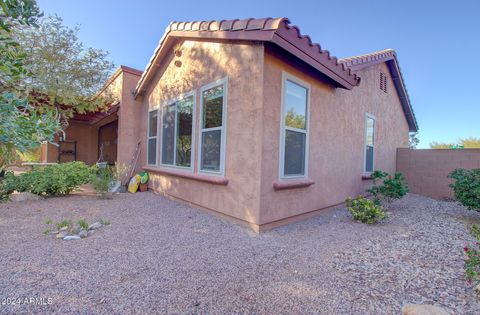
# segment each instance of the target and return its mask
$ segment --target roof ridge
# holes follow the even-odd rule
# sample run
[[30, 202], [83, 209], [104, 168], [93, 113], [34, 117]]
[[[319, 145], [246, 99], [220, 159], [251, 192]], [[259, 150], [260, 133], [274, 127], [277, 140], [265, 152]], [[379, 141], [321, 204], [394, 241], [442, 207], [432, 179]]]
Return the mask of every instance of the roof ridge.
[[346, 57], [338, 59], [338, 61], [342, 63], [346, 63], [349, 67], [350, 66], [349, 62], [356, 61], [355, 64], [359, 64], [374, 61], [382, 58], [386, 58], [389, 57], [396, 56], [396, 53], [394, 49], [388, 48], [382, 50], [360, 55]]
[[284, 22], [290, 23], [289, 19], [285, 17], [274, 18], [270, 17], [264, 18], [251, 18], [241, 19], [219, 20], [213, 20], [207, 21], [203, 20], [199, 21], [174, 21], [170, 22], [166, 30], [167, 31], [238, 31], [243, 30], [247, 31], [254, 30], [273, 30], [277, 29], [280, 23]]

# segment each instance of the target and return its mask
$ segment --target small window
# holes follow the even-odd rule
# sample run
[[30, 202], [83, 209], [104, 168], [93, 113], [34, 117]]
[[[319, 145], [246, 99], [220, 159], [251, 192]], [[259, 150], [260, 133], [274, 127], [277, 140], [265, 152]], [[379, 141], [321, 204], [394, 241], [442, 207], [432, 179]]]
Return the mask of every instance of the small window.
[[169, 103], [163, 107], [162, 132], [162, 144], [161, 165], [191, 168], [192, 164], [192, 154], [194, 110], [194, 96], [192, 92], [186, 96], [181, 98], [176, 101]]
[[369, 173], [373, 172], [374, 168], [374, 154], [375, 132], [375, 118], [367, 113], [365, 123], [365, 165], [364, 169], [365, 173]]
[[147, 153], [147, 165], [156, 165], [157, 155], [157, 143], [158, 121], [158, 110], [154, 110], [149, 112], [148, 118], [148, 122]]
[[380, 73], [380, 88], [383, 92], [387, 93], [387, 75], [385, 73], [381, 72]]
[[288, 75], [284, 75], [283, 86], [283, 97], [281, 127], [280, 172], [280, 178], [297, 177], [305, 177], [307, 173], [308, 137], [308, 119], [309, 89], [308, 85]]
[[226, 79], [219, 81], [201, 88], [201, 115], [200, 138], [200, 171], [218, 173], [223, 174], [224, 170], [225, 140], [226, 120]]

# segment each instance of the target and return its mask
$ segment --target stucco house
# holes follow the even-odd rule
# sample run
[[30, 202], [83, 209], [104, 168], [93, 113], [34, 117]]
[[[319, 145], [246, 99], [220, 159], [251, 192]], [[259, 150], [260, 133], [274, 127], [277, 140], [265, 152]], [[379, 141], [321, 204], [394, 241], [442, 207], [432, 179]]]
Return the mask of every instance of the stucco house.
[[[111, 113], [100, 113], [94, 118], [77, 118], [66, 131], [66, 138], [77, 142], [77, 159], [92, 163], [98, 158], [100, 145], [107, 137], [110, 144], [115, 143], [116, 156], [110, 153], [112, 161], [129, 162], [139, 140], [140, 155], [137, 167], [150, 173], [150, 189], [215, 213], [259, 231], [311, 216], [321, 210], [341, 204], [346, 197], [363, 193], [370, 183], [369, 175], [375, 168], [394, 173], [396, 166], [396, 149], [408, 146], [409, 133], [418, 129], [395, 52], [389, 49], [362, 56], [338, 59], [314, 43], [286, 18], [253, 19], [203, 22], [173, 22], [167, 28], [144, 72], [125, 67], [119, 69], [107, 86], [118, 94], [118, 101], [111, 109]], [[110, 137], [101, 128], [113, 124]], [[107, 145], [103, 144], [102, 151], [104, 156]], [[45, 147], [47, 158], [51, 150]]]

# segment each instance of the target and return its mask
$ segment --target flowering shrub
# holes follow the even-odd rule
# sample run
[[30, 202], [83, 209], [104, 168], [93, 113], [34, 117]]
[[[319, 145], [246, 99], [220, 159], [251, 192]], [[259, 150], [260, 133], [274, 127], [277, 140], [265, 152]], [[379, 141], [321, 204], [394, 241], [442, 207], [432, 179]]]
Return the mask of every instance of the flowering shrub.
[[456, 169], [448, 175], [448, 178], [451, 178], [455, 180], [455, 182], [449, 185], [454, 189], [455, 198], [470, 210], [474, 209], [475, 210], [480, 211], [480, 169], [474, 169], [470, 170], [462, 169]]
[[470, 282], [477, 279], [480, 273], [480, 250], [479, 246], [480, 244], [480, 228], [474, 224], [471, 229], [471, 234], [477, 238], [477, 242], [474, 248], [470, 248], [466, 246], [464, 247], [464, 251], [468, 259], [465, 261], [465, 272], [467, 280]]
[[348, 210], [351, 214], [353, 219], [368, 224], [373, 224], [378, 222], [386, 217], [382, 207], [376, 204], [372, 201], [361, 196], [357, 196], [357, 197], [353, 199], [349, 197], [345, 200]]
[[396, 199], [400, 199], [408, 193], [409, 189], [404, 177], [401, 173], [396, 173], [393, 177], [386, 172], [377, 170], [372, 173], [373, 185], [367, 192], [371, 193], [373, 197], [374, 202], [379, 206], [383, 200], [390, 202]]

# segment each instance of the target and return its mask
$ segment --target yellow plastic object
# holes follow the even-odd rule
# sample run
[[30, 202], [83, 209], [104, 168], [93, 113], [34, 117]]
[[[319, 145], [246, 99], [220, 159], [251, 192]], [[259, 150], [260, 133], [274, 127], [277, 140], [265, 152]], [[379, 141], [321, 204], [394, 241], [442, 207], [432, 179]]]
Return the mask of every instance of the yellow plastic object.
[[134, 193], [138, 190], [141, 179], [141, 178], [138, 174], [134, 176], [133, 176], [130, 181], [128, 186], [128, 190], [130, 193]]

